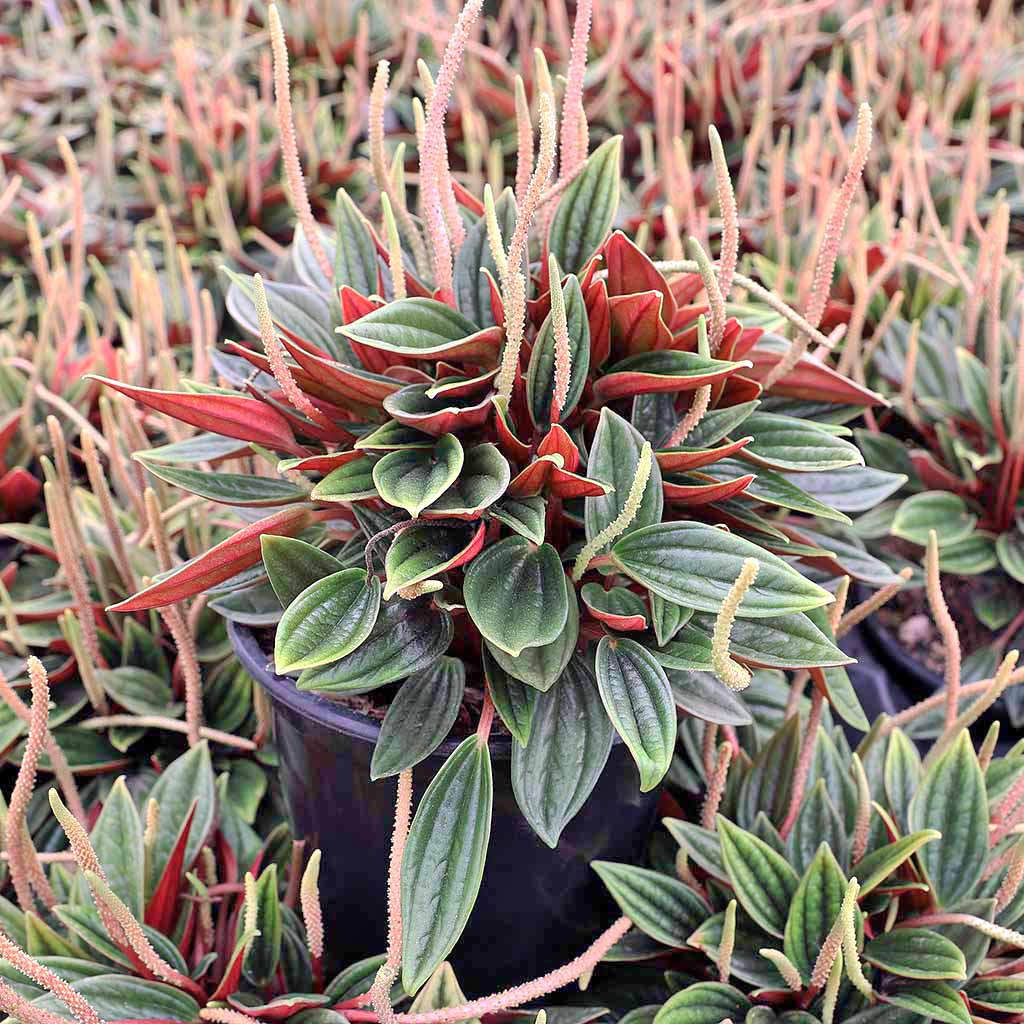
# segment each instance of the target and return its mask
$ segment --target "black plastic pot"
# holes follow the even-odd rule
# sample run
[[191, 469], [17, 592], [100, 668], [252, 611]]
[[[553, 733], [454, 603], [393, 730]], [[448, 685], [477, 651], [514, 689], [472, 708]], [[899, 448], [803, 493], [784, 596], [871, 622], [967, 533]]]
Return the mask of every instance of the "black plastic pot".
[[[547, 972], [581, 953], [618, 913], [589, 864], [594, 859], [642, 862], [660, 794], [640, 794], [637, 770], [624, 744], [615, 742], [604, 772], [586, 804], [565, 830], [555, 851], [534, 835], [515, 802], [510, 779], [511, 737], [495, 736], [490, 744], [494, 770], [494, 801], [491, 836], [480, 895], [465, 931], [450, 958], [467, 995], [482, 995]], [[276, 743], [282, 760], [280, 778], [294, 833], [322, 852], [321, 893], [330, 953], [338, 964], [381, 952], [386, 946], [386, 877], [396, 789], [395, 779], [370, 782], [369, 766], [380, 723], [296, 688], [293, 680], [273, 674], [255, 635], [246, 627], [229, 622], [229, 634], [241, 663], [272, 699]], [[457, 743], [449, 741], [414, 769], [414, 795], [417, 800]]]

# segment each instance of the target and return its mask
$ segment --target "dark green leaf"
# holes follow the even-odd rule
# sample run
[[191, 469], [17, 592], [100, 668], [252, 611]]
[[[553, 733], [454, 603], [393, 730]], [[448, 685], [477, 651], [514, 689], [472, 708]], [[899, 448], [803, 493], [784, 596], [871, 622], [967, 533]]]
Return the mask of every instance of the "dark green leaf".
[[[568, 417], [581, 397], [589, 369], [590, 349], [590, 336], [588, 314], [578, 279], [574, 274], [569, 274], [562, 288], [568, 331], [570, 359], [570, 380], [567, 396], [561, 412], [560, 420]], [[555, 387], [555, 341], [552, 317], [550, 312], [539, 330], [532, 352], [526, 378], [526, 397], [528, 410], [535, 426], [545, 427], [550, 423], [552, 398]]]
[[143, 461], [144, 466], [151, 474], [187, 492], [223, 504], [238, 506], [275, 506], [309, 499], [309, 490], [285, 480], [248, 474], [222, 473]]
[[506, 495], [502, 500], [489, 509], [490, 516], [509, 527], [516, 533], [539, 545], [544, 542], [545, 532], [546, 505], [542, 496], [519, 498]]
[[403, 927], [402, 984], [408, 994], [420, 988], [449, 953], [462, 933], [479, 891], [490, 833], [493, 791], [490, 757], [486, 746], [474, 735], [463, 741], [434, 778], [420, 802], [408, 838], [402, 866], [401, 895]]
[[713, 982], [702, 982], [688, 987], [672, 995], [662, 1007], [655, 1019], [655, 1024], [719, 1024], [726, 1020], [741, 1021], [751, 1007], [749, 999], [741, 992], [732, 986]]
[[282, 674], [300, 669], [314, 668], [335, 662], [356, 650], [370, 635], [376, 621], [381, 601], [381, 586], [379, 578], [367, 575], [365, 569], [351, 568], [334, 574], [312, 584], [291, 602], [283, 614], [276, 632], [274, 655], [277, 672]]
[[963, 498], [950, 492], [942, 491], [926, 491], [912, 496], [904, 500], [898, 510], [891, 529], [893, 535], [923, 546], [927, 544], [930, 531], [935, 530], [940, 547], [962, 540], [972, 532], [978, 518], [969, 512]]
[[812, 970], [822, 946], [838, 916], [846, 887], [846, 879], [833, 853], [825, 843], [821, 843], [815, 856], [799, 883], [785, 923], [784, 952], [800, 972], [805, 984], [809, 983]]
[[461, 660], [443, 656], [431, 667], [408, 677], [392, 700], [384, 719], [371, 762], [371, 780], [396, 774], [419, 763], [435, 751], [448, 734], [458, 715], [464, 691], [465, 669]]
[[706, 721], [724, 725], [746, 725], [751, 723], [752, 719], [749, 711], [738, 694], [730, 689], [710, 672], [679, 670], [669, 668], [666, 672], [676, 705], [689, 714]]
[[971, 1018], [963, 1001], [956, 990], [944, 982], [934, 981], [919, 983], [887, 993], [886, 1000], [894, 1005], [921, 1015], [927, 1018], [940, 1021], [946, 1024], [970, 1024]]
[[901, 977], [919, 979], [965, 979], [966, 966], [963, 954], [952, 941], [936, 932], [923, 928], [896, 928], [891, 931], [880, 934], [866, 944], [863, 951], [864, 959], [890, 973]]
[[282, 608], [287, 608], [298, 595], [314, 582], [339, 572], [343, 567], [337, 559], [309, 543], [296, 538], [279, 536], [264, 535], [260, 538], [263, 563]]
[[463, 446], [453, 434], [443, 434], [430, 449], [419, 448], [401, 449], [385, 454], [373, 467], [372, 476], [378, 495], [389, 504], [405, 510], [414, 518], [444, 493], [457, 477], [464, 463]]
[[648, 792], [659, 784], [667, 772], [674, 754], [676, 727], [676, 713], [672, 690], [663, 669], [651, 653], [635, 641], [625, 638], [614, 640], [605, 635], [598, 645], [596, 657], [596, 674], [601, 698], [613, 725], [628, 747], [639, 769], [641, 792]]
[[464, 595], [467, 611], [485, 639], [510, 655], [517, 656], [526, 648], [535, 648], [554, 642], [563, 631], [568, 615], [567, 581], [557, 550], [548, 543], [537, 547], [521, 536], [507, 538], [484, 550], [470, 565], [465, 575]]
[[271, 864], [261, 874], [256, 883], [256, 927], [259, 933], [251, 942], [244, 961], [245, 974], [253, 984], [261, 987], [267, 985], [275, 975], [279, 962], [282, 940], [281, 908], [278, 895], [277, 864]]
[[604, 769], [612, 744], [612, 728], [599, 696], [594, 676], [581, 657], [577, 656], [570, 660], [557, 684], [536, 699], [529, 739], [525, 748], [515, 745], [512, 752], [512, 783], [517, 802], [534, 831], [551, 847], [555, 847], [563, 830], [583, 805]]
[[499, 715], [511, 734], [520, 745], [525, 747], [529, 739], [537, 696], [537, 689], [509, 675], [494, 659], [489, 648], [485, 646], [483, 650], [483, 664], [492, 700]]
[[708, 907], [690, 888], [676, 878], [654, 871], [629, 865], [595, 860], [592, 865], [625, 915], [646, 934], [672, 948], [683, 948], [692, 933], [708, 916]]
[[102, 811], [91, 833], [92, 844], [111, 890], [124, 902], [137, 918], [142, 919], [145, 906], [143, 832], [137, 809], [125, 783], [124, 777], [120, 777], [114, 784], [104, 802]]

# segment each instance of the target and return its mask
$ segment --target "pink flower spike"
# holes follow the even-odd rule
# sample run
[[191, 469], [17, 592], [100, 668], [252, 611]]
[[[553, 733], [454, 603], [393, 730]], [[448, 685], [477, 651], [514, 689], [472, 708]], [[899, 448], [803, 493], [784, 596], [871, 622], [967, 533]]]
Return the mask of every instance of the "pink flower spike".
[[420, 159], [420, 174], [423, 214], [427, 224], [433, 255], [435, 288], [446, 296], [452, 295], [453, 265], [452, 242], [458, 243], [462, 240], [449, 237], [449, 227], [446, 223], [442, 186], [447, 187], [447, 145], [445, 137], [445, 117], [455, 78], [460, 66], [471, 28], [480, 12], [484, 0], [468, 0], [460, 14], [445, 50], [433, 91], [427, 105]]
[[563, 104], [560, 134], [561, 161], [559, 178], [564, 180], [573, 174], [585, 158], [587, 146], [583, 100], [583, 90], [591, 23], [593, 0], [578, 0], [575, 17]]

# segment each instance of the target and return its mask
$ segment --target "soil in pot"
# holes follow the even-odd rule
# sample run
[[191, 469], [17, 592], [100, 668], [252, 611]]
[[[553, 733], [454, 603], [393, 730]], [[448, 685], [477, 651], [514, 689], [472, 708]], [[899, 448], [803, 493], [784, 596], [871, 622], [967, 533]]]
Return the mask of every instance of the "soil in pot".
[[[509, 735], [492, 735], [490, 745], [494, 775], [494, 799], [490, 842], [480, 895], [463, 935], [449, 957], [468, 996], [482, 995], [550, 971], [581, 953], [618, 913], [589, 863], [596, 859], [642, 863], [659, 798], [658, 791], [641, 795], [636, 768], [624, 744], [616, 742], [594, 791], [552, 850], [539, 839], [523, 817], [512, 790], [510, 767], [513, 741]], [[380, 722], [373, 717], [297, 689], [291, 680], [268, 671], [268, 657], [252, 630], [230, 623], [229, 632], [241, 663], [272, 697], [275, 737], [281, 760], [281, 782], [295, 835], [322, 851], [321, 894], [329, 949], [335, 966], [384, 951], [386, 943], [386, 881], [396, 788], [395, 778], [371, 782], [369, 769]], [[414, 769], [414, 796], [417, 801], [458, 740], [451, 739]]]

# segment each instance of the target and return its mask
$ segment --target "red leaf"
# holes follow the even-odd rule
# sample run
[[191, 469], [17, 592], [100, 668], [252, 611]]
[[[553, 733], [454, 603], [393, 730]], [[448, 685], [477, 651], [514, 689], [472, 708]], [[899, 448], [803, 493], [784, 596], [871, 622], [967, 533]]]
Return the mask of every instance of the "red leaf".
[[184, 392], [166, 392], [134, 386], [103, 377], [91, 377], [149, 408], [186, 423], [221, 435], [259, 444], [269, 448], [297, 453], [301, 450], [286, 419], [262, 401], [245, 395], [198, 394]]
[[10, 470], [0, 478], [0, 508], [4, 509], [5, 517], [12, 520], [25, 518], [33, 511], [42, 488], [41, 482], [26, 469], [19, 466]]
[[315, 472], [326, 474], [339, 467], [361, 457], [363, 453], [358, 450], [348, 450], [324, 455], [316, 455], [301, 459], [295, 460], [287, 466], [288, 471], [300, 471]]
[[611, 326], [611, 345], [617, 360], [636, 354], [669, 348], [672, 344], [672, 336], [661, 316], [663, 297], [657, 290], [623, 296], [608, 297]]
[[615, 231], [604, 245], [604, 253], [608, 268], [607, 289], [610, 297], [626, 296], [654, 290], [661, 293], [664, 301], [661, 312], [663, 320], [670, 325], [673, 321], [677, 306], [675, 298], [665, 278], [645, 253], [641, 250], [620, 231]]
[[591, 371], [600, 368], [607, 360], [611, 351], [611, 317], [607, 289], [603, 280], [592, 282], [584, 294], [588, 315], [588, 319], [591, 341]]
[[662, 471], [666, 473], [691, 471], [729, 457], [735, 454], [754, 439], [751, 435], [733, 442], [729, 442], [716, 448], [690, 451], [672, 450], [656, 452], [655, 456]]
[[242, 528], [237, 533], [181, 567], [171, 575], [153, 584], [108, 610], [126, 612], [139, 611], [166, 606], [194, 595], [233, 576], [256, 563], [261, 557], [260, 538], [264, 535], [293, 536], [301, 532], [313, 520], [309, 507], [291, 507]]
[[576, 471], [580, 462], [580, 456], [578, 448], [569, 435], [561, 425], [555, 423], [538, 446], [538, 454], [542, 456], [553, 454], [559, 454], [563, 460], [563, 468], [572, 474]]
[[191, 808], [180, 830], [164, 871], [145, 910], [145, 923], [165, 934], [172, 932], [181, 904], [179, 897], [180, 883], [184, 872], [190, 865], [185, 865], [185, 853], [198, 801], [193, 801]]
[[564, 499], [604, 496], [611, 491], [611, 487], [601, 482], [580, 476], [567, 470], [554, 467], [550, 472], [548, 483], [549, 492], [554, 496]]
[[[772, 393], [778, 396], [872, 407], [886, 404], [882, 396], [845, 377], [829, 367], [804, 355], [793, 369], [772, 387]], [[759, 381], [763, 381], [783, 357], [783, 353], [755, 348], [748, 356], [754, 365], [749, 375]]]
[[749, 474], [733, 480], [703, 484], [681, 484], [666, 480], [662, 481], [665, 499], [673, 503], [691, 506], [726, 500], [743, 492], [755, 478], [755, 474]]
[[689, 390], [694, 390], [706, 384], [711, 384], [737, 373], [747, 363], [739, 364], [725, 364], [723, 369], [696, 375], [680, 375], [658, 374], [627, 370], [610, 373], [598, 379], [594, 385], [595, 394], [605, 402], [646, 393], [672, 393]]
[[521, 441], [514, 433], [500, 404], [492, 396], [492, 403], [495, 409], [495, 424], [497, 440], [500, 448], [507, 458], [517, 463], [521, 463], [529, 459], [531, 452], [530, 446]]

